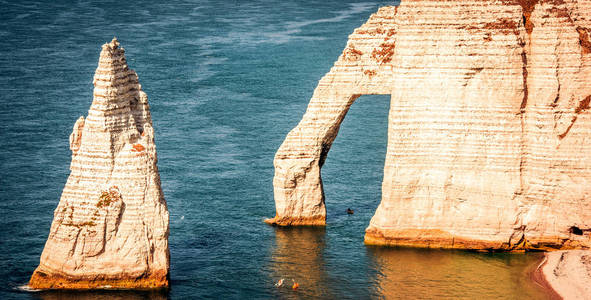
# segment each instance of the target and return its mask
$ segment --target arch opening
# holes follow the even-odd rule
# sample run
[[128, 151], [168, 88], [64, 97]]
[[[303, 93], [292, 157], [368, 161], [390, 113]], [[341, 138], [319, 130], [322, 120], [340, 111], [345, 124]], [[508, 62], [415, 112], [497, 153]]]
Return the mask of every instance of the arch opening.
[[[388, 125], [388, 113], [390, 102], [390, 95], [361, 95], [351, 106], [340, 126], [338, 134], [331, 147], [321, 171], [327, 214], [327, 223], [336, 223], [347, 222], [352, 231], [361, 231], [366, 227], [380, 202], [381, 198], [381, 185], [383, 180], [385, 159], [387, 147]], [[354, 211], [352, 215], [347, 213], [348, 208]]]

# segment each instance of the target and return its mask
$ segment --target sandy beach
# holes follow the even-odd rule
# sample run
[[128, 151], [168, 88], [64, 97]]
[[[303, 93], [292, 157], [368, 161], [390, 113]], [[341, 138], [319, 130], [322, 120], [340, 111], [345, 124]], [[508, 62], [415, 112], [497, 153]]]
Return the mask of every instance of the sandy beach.
[[531, 274], [531, 276], [535, 283], [541, 286], [548, 294], [550, 299], [591, 299], [591, 251], [587, 250], [570, 250], [566, 251], [545, 252], [544, 257], [538, 266]]

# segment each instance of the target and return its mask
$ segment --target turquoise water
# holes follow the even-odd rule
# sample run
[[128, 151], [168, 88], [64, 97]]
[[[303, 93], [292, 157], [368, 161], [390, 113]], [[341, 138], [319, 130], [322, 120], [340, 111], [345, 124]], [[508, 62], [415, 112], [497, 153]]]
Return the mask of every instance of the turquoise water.
[[[283, 229], [266, 226], [261, 220], [274, 215], [272, 184], [274, 153], [290, 129], [294, 127], [302, 116], [318, 80], [328, 71], [346, 44], [347, 36], [381, 5], [398, 4], [394, 1], [355, 2], [333, 1], [165, 1], [147, 1], [135, 5], [124, 1], [0, 1], [0, 168], [0, 299], [93, 299], [296, 298], [429, 298], [438, 299], [479, 298], [532, 299], [544, 297], [540, 290], [528, 280], [526, 272], [537, 260], [539, 255], [489, 254], [449, 251], [376, 248], [363, 245], [363, 232], [380, 200], [389, 96], [362, 96], [351, 109], [323, 169], [329, 225], [324, 229], [306, 228]], [[129, 65], [137, 71], [150, 102], [155, 130], [162, 185], [170, 210], [171, 288], [170, 292], [27, 292], [20, 290], [37, 265], [63, 187], [69, 173], [70, 153], [67, 142], [76, 118], [86, 114], [92, 100], [92, 81], [101, 45], [117, 36], [126, 50]], [[289, 286], [292, 279], [301, 285], [298, 291], [273, 286], [282, 277]], [[344, 213], [348, 206], [356, 211], [354, 215]]]

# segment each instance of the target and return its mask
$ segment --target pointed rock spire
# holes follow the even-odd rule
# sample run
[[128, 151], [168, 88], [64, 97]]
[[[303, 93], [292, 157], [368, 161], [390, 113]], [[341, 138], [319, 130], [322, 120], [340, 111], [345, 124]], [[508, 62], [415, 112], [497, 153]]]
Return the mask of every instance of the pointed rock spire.
[[157, 158], [147, 96], [141, 89], [137, 74], [129, 68], [125, 59], [124, 51], [115, 37], [111, 42], [103, 45], [94, 79], [94, 98], [86, 119], [80, 116], [69, 139], [72, 152], [71, 173], [62, 194], [39, 265], [29, 283], [30, 288], [47, 289], [61, 288], [72, 289], [86, 289], [106, 287], [121, 288], [156, 288], [168, 286], [169, 255], [168, 242], [169, 227], [167, 206], [162, 193], [157, 165]]

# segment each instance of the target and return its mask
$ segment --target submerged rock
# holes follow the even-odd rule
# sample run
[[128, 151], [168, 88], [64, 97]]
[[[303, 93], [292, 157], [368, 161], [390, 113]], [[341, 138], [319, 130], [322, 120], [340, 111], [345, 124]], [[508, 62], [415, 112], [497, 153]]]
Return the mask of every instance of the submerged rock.
[[161, 189], [152, 124], [147, 97], [142, 90], [136, 73], [128, 68], [124, 53], [117, 40], [113, 39], [110, 43], [103, 45], [94, 79], [94, 98], [86, 119], [80, 116], [69, 139], [72, 152], [71, 172], [55, 212], [49, 235], [38, 266], [28, 285], [36, 289], [145, 288], [168, 287], [169, 255], [168, 241], [169, 227], [169, 217], [165, 200]]
[[591, 115], [588, 110], [591, 98], [591, 42], [591, 1], [560, 0], [523, 1], [519, 0], [419, 1], [402, 0], [398, 7], [383, 7], [351, 35], [342, 54], [329, 72], [320, 80], [302, 120], [288, 135], [275, 156], [274, 192], [277, 216], [265, 222], [280, 225], [325, 225], [326, 212], [321, 176], [321, 168], [349, 108], [361, 94], [391, 94], [387, 150], [382, 189], [382, 200], [366, 231], [365, 241], [369, 244], [488, 250], [559, 249], [584, 248], [591, 246], [591, 155]]

